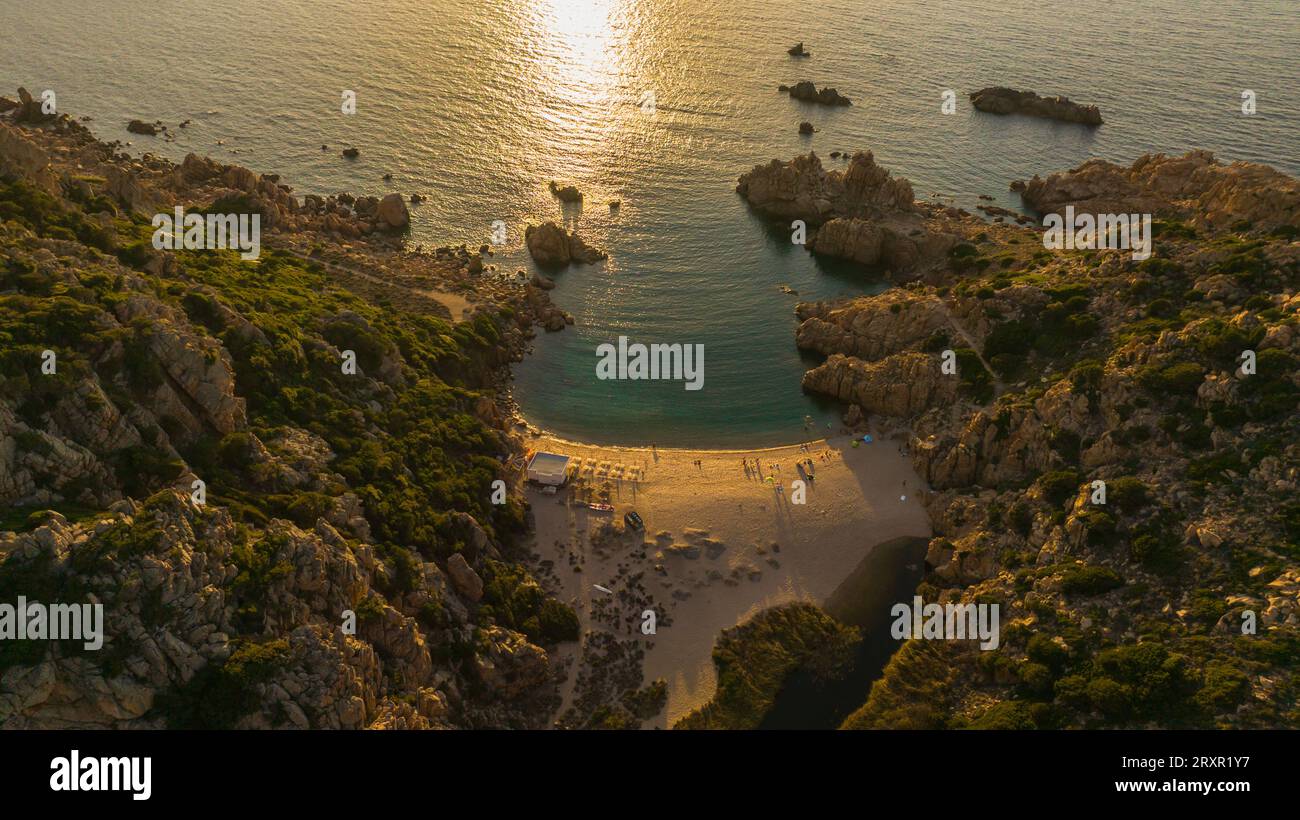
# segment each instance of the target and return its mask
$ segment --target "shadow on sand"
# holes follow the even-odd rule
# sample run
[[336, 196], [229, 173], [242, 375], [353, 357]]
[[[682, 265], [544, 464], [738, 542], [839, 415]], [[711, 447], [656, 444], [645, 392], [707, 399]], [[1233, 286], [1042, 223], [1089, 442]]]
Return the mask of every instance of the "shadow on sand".
[[861, 630], [863, 638], [856, 648], [850, 665], [838, 678], [819, 680], [807, 670], [798, 670], [789, 677], [759, 729], [836, 729], [851, 712], [864, 704], [871, 687], [900, 643], [890, 636], [890, 608], [896, 603], [909, 601], [924, 574], [924, 558], [929, 538], [900, 537], [876, 545], [827, 600], [823, 608], [834, 617]]

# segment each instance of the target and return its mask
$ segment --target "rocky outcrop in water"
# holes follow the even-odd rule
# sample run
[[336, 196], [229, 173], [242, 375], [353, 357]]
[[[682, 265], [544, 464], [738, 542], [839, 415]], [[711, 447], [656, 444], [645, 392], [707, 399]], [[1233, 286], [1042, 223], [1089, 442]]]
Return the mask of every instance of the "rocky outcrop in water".
[[572, 185], [560, 186], [555, 181], [551, 181], [548, 186], [551, 194], [563, 202], [570, 203], [582, 202], [584, 196], [577, 187]]
[[130, 121], [127, 126], [127, 129], [130, 133], [153, 136], [159, 134], [164, 130], [160, 123], [150, 123], [136, 119]]
[[809, 227], [806, 245], [809, 250], [886, 270], [900, 278], [906, 278], [923, 269], [942, 263], [957, 240], [947, 227], [932, 220], [930, 212], [916, 203], [910, 181], [895, 177], [876, 163], [871, 152], [856, 152], [844, 170], [826, 170], [815, 153], [798, 156], [787, 162], [774, 160], [741, 176], [736, 189], [756, 210], [773, 217], [803, 220]]
[[891, 272], [898, 279], [905, 279], [907, 272], [940, 263], [957, 243], [957, 237], [951, 234], [920, 228], [911, 219], [900, 224], [890, 221], [876, 222], [857, 218], [829, 220], [809, 237], [808, 248], [818, 253], [851, 260], [872, 268], [882, 268]]
[[57, 115], [52, 113], [47, 114], [43, 109], [42, 103], [33, 98], [27, 89], [20, 87], [17, 91], [19, 99], [16, 105], [9, 101], [0, 102], [0, 112], [10, 108], [16, 108], [13, 115], [15, 122], [36, 124], [55, 120]]
[[548, 267], [560, 267], [572, 263], [593, 263], [607, 258], [607, 253], [589, 246], [574, 232], [568, 232], [553, 222], [548, 221], [538, 226], [529, 225], [525, 231], [525, 242], [531, 256], [540, 265]]
[[1096, 105], [1084, 105], [1072, 102], [1064, 96], [1042, 97], [1031, 91], [1021, 91], [1004, 87], [989, 87], [970, 93], [969, 97], [974, 107], [980, 111], [1004, 115], [1016, 113], [1068, 122], [1097, 126], [1104, 122]]
[[788, 93], [790, 97], [802, 101], [831, 106], [848, 106], [852, 104], [850, 99], [838, 93], [835, 88], [827, 87], [819, 89], [812, 81], [801, 81], [792, 86], [780, 85], [779, 90]]
[[891, 176], [888, 170], [876, 164], [872, 152], [856, 152], [845, 170], [826, 170], [815, 152], [798, 156], [787, 162], [773, 159], [769, 164], [756, 166], [739, 178], [736, 190], [756, 209], [772, 216], [805, 220], [809, 225], [818, 225], [837, 217], [867, 216], [915, 210], [912, 186], [908, 180]]
[[940, 300], [932, 297], [917, 299], [903, 292], [891, 292], [869, 300], [827, 301], [798, 304], [795, 313], [800, 322], [796, 335], [796, 343], [802, 349], [811, 350], [828, 356], [839, 353], [866, 360], [873, 360], [919, 346], [933, 335], [948, 328], [948, 318]]
[[382, 198], [379, 202], [376, 209], [376, 215], [379, 220], [390, 229], [399, 230], [406, 228], [410, 221], [410, 215], [403, 197], [396, 193], [390, 193]]

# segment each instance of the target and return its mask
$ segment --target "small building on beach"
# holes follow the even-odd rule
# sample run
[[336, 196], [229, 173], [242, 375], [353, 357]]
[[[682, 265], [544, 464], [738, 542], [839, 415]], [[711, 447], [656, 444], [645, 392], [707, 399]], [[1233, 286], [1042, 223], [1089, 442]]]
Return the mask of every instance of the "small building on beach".
[[562, 485], [566, 479], [566, 470], [571, 458], [564, 455], [542, 451], [538, 451], [530, 459], [527, 468], [527, 479], [543, 485], [554, 486]]

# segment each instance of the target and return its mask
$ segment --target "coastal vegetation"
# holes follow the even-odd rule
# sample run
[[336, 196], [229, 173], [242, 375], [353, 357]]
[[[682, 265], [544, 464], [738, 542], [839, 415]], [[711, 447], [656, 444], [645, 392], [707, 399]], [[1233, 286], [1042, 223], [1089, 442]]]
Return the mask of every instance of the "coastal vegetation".
[[[1012, 186], [1043, 211], [1096, 206], [1100, 212], [1155, 210], [1153, 255], [1143, 260], [1123, 251], [1053, 253], [1027, 228], [978, 220], [957, 209], [926, 203], [906, 207], [806, 158], [754, 168], [737, 188], [757, 210], [784, 218], [818, 218], [804, 192], [817, 192], [836, 210], [866, 209], [875, 220], [919, 220], [909, 238], [922, 253], [893, 268], [901, 287], [878, 295], [799, 305], [797, 343], [827, 358], [804, 376], [804, 387], [848, 403], [844, 421], [858, 432], [893, 428], [929, 489], [924, 499], [934, 531], [918, 593], [925, 600], [998, 604], [1002, 613], [1002, 645], [985, 653], [964, 641], [904, 641], [845, 728], [1259, 727], [1298, 724], [1296, 656], [1300, 572], [1290, 498], [1296, 492], [1300, 399], [1300, 252], [1295, 243], [1300, 183], [1266, 166], [1220, 163], [1206, 151], [1177, 157], [1147, 156], [1127, 168], [1093, 159], [1078, 168]], [[854, 259], [873, 258], [870, 248], [818, 238], [812, 249]], [[860, 153], [850, 172], [883, 185], [889, 175]], [[865, 228], [854, 235], [863, 246], [879, 239]], [[958, 364], [952, 375], [941, 368], [949, 350]]]
[[[48, 166], [0, 178], [0, 429], [13, 446], [0, 487], [6, 509], [0, 546], [0, 578], [6, 591], [60, 601], [95, 595], [111, 612], [105, 651], [79, 654], [66, 686], [112, 686], [122, 693], [116, 716], [95, 714], [92, 701], [82, 701], [83, 721], [195, 728], [292, 725], [314, 726], [528, 724], [538, 712], [523, 705], [548, 692], [545, 646], [579, 637], [571, 608], [545, 594], [521, 562], [526, 507], [517, 493], [492, 504], [493, 481], [515, 481], [504, 465], [519, 446], [498, 428], [488, 395], [497, 369], [510, 358], [517, 309], [503, 302], [461, 322], [360, 296], [315, 262], [284, 249], [267, 247], [255, 261], [224, 251], [154, 251], [147, 215], [110, 191], [105, 180], [130, 178], [142, 197], [150, 184], [66, 117], [53, 128], [22, 135], [3, 123], [6, 140], [38, 140], [33, 151], [67, 142], [102, 160], [102, 172], [47, 184]], [[162, 182], [197, 175], [216, 181], [182, 186], [191, 208], [254, 209], [270, 220], [278, 211], [255, 174], [195, 161]], [[6, 641], [0, 669], [56, 663], [47, 645]], [[0, 714], [0, 721], [41, 721], [36, 701], [28, 714]], [[355, 371], [342, 366], [345, 351], [355, 355]]]
[[722, 633], [713, 652], [713, 660], [717, 670], [717, 691], [708, 703], [685, 716], [673, 726], [677, 729], [752, 729], [758, 726], [771, 707], [785, 682], [795, 670], [807, 670], [824, 679], [834, 677], [850, 662], [853, 649], [860, 639], [858, 629], [841, 624], [812, 604], [789, 604], [764, 610], [746, 622]]

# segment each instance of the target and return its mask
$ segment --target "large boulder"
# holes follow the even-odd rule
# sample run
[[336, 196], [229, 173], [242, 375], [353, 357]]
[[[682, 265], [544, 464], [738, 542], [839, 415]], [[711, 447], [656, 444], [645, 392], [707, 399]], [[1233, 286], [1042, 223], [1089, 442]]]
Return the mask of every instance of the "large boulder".
[[51, 157], [45, 150], [29, 139], [18, 129], [0, 122], [0, 176], [20, 178], [51, 194], [57, 194], [59, 189], [58, 178], [50, 167]]
[[379, 202], [377, 208], [377, 216], [381, 224], [389, 229], [400, 230], [406, 228], [409, 224], [410, 220], [408, 208], [402, 196], [396, 193], [391, 193], [384, 196]]
[[447, 562], [447, 571], [457, 591], [464, 597], [473, 602], [479, 601], [482, 596], [484, 586], [482, 580], [461, 553], [453, 553]]

